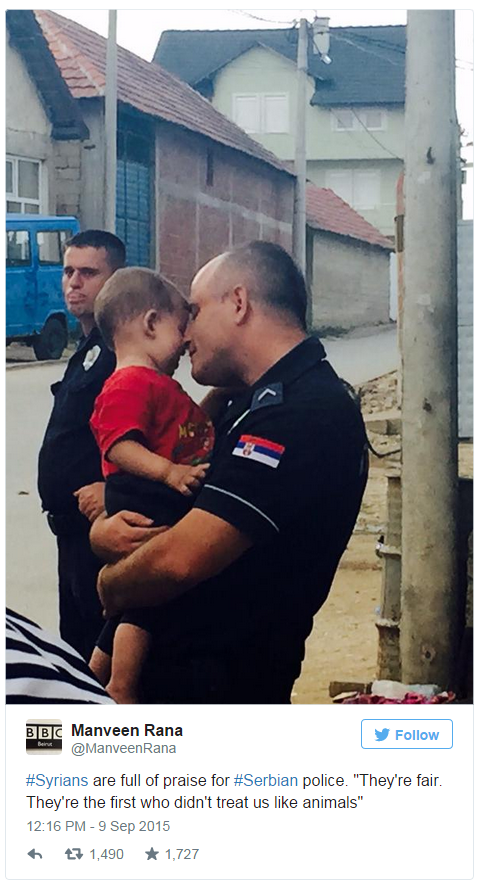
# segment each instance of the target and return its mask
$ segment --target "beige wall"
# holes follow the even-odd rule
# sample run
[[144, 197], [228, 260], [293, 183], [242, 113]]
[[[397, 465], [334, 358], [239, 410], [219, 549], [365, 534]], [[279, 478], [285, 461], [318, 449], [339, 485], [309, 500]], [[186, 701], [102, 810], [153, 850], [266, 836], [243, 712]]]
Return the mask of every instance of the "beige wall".
[[30, 78], [20, 54], [7, 43], [6, 48], [6, 91], [5, 95], [6, 117], [6, 154], [42, 161], [41, 174], [41, 210], [45, 213], [54, 213], [55, 197], [53, 189], [53, 151], [50, 137], [51, 126], [35, 87]]
[[51, 138], [52, 127], [35, 86], [30, 77], [20, 54], [7, 43], [6, 50], [6, 153], [18, 157], [23, 157], [41, 161], [41, 213], [56, 215], [79, 215], [80, 205], [80, 184], [82, 143], [78, 141], [56, 141]]
[[40, 98], [27, 72], [22, 59], [18, 52], [7, 43], [6, 50], [6, 114], [7, 126], [12, 132], [31, 133], [37, 136], [49, 137], [51, 129], [51, 125], [42, 106]]
[[[284, 134], [252, 133], [253, 137], [282, 159], [293, 160], [295, 153], [296, 98], [296, 67], [294, 63], [274, 51], [260, 47], [256, 47], [236, 58], [219, 71], [215, 78], [213, 105], [229, 118], [233, 117], [233, 94], [238, 93], [289, 93], [290, 125], [289, 132]], [[387, 108], [387, 122], [384, 130], [369, 132], [360, 126], [354, 131], [338, 131], [334, 128], [330, 110], [320, 106], [314, 106], [309, 103], [315, 91], [314, 79], [308, 76], [307, 93], [307, 161], [335, 159], [339, 161], [368, 159], [387, 160], [395, 155], [402, 159], [404, 155], [404, 108]]]
[[[394, 234], [394, 223], [397, 179], [401, 171], [404, 154], [404, 109], [395, 107], [385, 108], [385, 130], [368, 132], [358, 124], [354, 131], [338, 131], [334, 128], [331, 110], [309, 104], [314, 92], [314, 79], [308, 76], [307, 92], [306, 135], [307, 176], [316, 184], [324, 188], [327, 172], [368, 167], [380, 171], [380, 204], [371, 209], [355, 207], [368, 221], [386, 235]], [[294, 63], [269, 49], [256, 47], [233, 60], [218, 72], [215, 78], [213, 104], [226, 116], [233, 118], [233, 96], [239, 93], [286, 93], [289, 97], [289, 132], [283, 134], [251, 133], [254, 138], [282, 159], [292, 161], [295, 155], [296, 99], [296, 68]]]
[[315, 329], [323, 327], [336, 327], [344, 329], [374, 324], [387, 323], [389, 319], [389, 253], [379, 248], [319, 231], [313, 231], [313, 253], [312, 293], [313, 297], [312, 324]]

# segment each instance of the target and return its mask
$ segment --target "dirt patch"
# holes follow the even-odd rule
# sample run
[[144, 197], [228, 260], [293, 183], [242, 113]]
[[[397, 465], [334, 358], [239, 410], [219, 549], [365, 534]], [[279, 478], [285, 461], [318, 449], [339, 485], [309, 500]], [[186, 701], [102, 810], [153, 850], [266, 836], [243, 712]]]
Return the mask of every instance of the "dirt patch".
[[372, 469], [357, 527], [365, 528], [369, 525], [374, 531], [356, 530], [342, 559], [328, 599], [315, 618], [313, 630], [307, 642], [305, 659], [301, 675], [295, 685], [292, 698], [292, 703], [332, 703], [329, 694], [329, 684], [332, 680], [367, 682], [374, 680], [377, 655], [377, 633], [375, 622], [380, 601], [381, 579], [381, 563], [375, 553], [377, 537], [384, 524], [382, 517], [385, 507], [385, 480], [380, 469]]
[[361, 399], [361, 408], [364, 415], [368, 415], [381, 412], [397, 409], [398, 404], [397, 395], [397, 370], [356, 387]]

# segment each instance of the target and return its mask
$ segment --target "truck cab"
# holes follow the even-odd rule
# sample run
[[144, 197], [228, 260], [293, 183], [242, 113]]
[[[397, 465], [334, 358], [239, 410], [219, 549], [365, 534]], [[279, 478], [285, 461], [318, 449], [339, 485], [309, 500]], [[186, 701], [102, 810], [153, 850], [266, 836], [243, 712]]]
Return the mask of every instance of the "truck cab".
[[31, 214], [6, 214], [6, 338], [7, 344], [13, 341], [22, 341], [33, 347], [37, 359], [42, 360], [60, 358], [68, 342], [69, 335], [76, 330], [77, 322], [66, 309], [62, 292], [63, 247], [66, 241], [80, 230], [77, 218], [66, 216], [61, 217]]

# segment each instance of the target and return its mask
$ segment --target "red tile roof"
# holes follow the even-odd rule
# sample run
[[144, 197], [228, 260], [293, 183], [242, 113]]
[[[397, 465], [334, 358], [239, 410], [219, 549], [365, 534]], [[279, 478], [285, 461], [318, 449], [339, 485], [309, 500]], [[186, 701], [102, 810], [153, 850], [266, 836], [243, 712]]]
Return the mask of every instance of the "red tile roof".
[[376, 228], [368, 222], [347, 203], [343, 200], [330, 189], [320, 188], [308, 182], [306, 197], [306, 204], [307, 222], [311, 227], [348, 237], [392, 250], [393, 246], [392, 242]]
[[[118, 99], [145, 113], [191, 130], [255, 158], [285, 172], [290, 172], [278, 158], [255, 141], [244, 131], [214, 108], [211, 103], [194, 90], [158, 65], [146, 61], [118, 46]], [[105, 95], [106, 39], [78, 24], [53, 12], [41, 10], [35, 13], [56, 63], [74, 98], [89, 98]]]

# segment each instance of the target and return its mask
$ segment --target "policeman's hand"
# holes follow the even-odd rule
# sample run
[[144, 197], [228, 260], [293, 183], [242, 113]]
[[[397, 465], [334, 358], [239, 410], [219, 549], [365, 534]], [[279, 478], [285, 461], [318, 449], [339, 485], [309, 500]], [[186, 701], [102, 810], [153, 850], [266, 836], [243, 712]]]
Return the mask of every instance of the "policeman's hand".
[[196, 466], [171, 464], [168, 473], [164, 479], [166, 484], [186, 496], [190, 496], [196, 490], [200, 487], [205, 477], [209, 464], [205, 463]]
[[123, 510], [108, 519], [105, 513], [96, 519], [90, 531], [90, 540], [93, 551], [97, 554], [100, 559], [108, 563], [112, 563], [129, 554], [165, 528], [152, 528], [152, 520], [138, 513]]
[[105, 482], [95, 482], [81, 488], [74, 492], [74, 496], [77, 497], [79, 511], [92, 523], [104, 510], [104, 506]]

